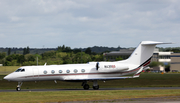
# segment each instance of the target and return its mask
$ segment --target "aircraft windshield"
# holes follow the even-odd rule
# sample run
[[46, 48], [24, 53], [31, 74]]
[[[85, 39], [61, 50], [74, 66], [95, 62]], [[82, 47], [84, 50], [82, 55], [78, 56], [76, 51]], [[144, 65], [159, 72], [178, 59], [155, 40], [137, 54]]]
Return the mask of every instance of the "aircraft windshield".
[[20, 68], [15, 71], [16, 72], [25, 72], [25, 69], [21, 68]]

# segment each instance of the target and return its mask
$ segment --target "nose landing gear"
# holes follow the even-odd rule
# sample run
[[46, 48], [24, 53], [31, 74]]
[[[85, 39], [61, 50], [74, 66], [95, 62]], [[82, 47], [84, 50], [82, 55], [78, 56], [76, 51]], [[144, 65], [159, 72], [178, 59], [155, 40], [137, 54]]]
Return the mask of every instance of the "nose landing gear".
[[21, 90], [21, 85], [22, 87], [23, 82], [18, 82], [18, 84], [16, 90], [19, 91]]

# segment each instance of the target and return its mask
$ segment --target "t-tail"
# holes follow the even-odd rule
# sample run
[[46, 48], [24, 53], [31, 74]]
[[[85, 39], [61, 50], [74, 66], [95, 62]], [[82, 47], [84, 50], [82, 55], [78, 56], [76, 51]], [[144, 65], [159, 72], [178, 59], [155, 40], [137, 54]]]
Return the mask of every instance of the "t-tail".
[[134, 77], [139, 77], [140, 73], [145, 69], [146, 69], [149, 64], [150, 64], [153, 53], [156, 45], [163, 44], [172, 44], [170, 43], [157, 42], [153, 41], [142, 41], [139, 45], [134, 51], [131, 55], [126, 61], [128, 64], [136, 65], [140, 66], [137, 68], [139, 68], [138, 73], [137, 71], [134, 75]]

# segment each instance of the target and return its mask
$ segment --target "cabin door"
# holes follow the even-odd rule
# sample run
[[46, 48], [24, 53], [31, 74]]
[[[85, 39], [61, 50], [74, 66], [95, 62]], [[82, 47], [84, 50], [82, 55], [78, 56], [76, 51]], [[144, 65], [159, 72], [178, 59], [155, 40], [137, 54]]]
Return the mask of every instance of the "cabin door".
[[38, 68], [33, 68], [33, 77], [35, 81], [38, 80], [39, 76], [39, 72]]

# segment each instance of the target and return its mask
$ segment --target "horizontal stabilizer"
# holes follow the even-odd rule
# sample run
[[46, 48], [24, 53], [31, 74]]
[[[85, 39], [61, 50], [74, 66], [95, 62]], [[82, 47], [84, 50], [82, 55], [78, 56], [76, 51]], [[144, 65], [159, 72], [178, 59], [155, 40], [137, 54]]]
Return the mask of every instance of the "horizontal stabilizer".
[[142, 43], [140, 44], [145, 45], [154, 45], [167, 44], [171, 44], [173, 43], [169, 42], [164, 43], [166, 42], [161, 42], [149, 41], [142, 41]]

